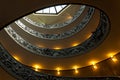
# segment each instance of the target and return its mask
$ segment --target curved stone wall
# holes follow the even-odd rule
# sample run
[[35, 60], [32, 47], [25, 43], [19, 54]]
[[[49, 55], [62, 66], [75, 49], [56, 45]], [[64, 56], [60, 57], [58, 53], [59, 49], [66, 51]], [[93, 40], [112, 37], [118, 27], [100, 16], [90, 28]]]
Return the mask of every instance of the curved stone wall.
[[80, 24], [68, 31], [62, 33], [56, 34], [49, 34], [41, 33], [32, 29], [28, 27], [19, 20], [14, 22], [16, 23], [16, 24], [26, 32], [36, 37], [44, 39], [54, 40], [59, 39], [63, 39], [71, 36], [75, 34], [84, 28], [90, 20], [94, 12], [94, 8], [90, 7], [86, 15], [82, 21], [81, 20]]
[[48, 29], [61, 28], [68, 25], [77, 19], [82, 13], [85, 9], [87, 7], [85, 5], [81, 5], [80, 9], [76, 12], [78, 13], [74, 13], [76, 14], [72, 17], [73, 18], [63, 23], [59, 23], [51, 25], [44, 24], [42, 23], [38, 23], [33, 21], [26, 16], [27, 17], [23, 17], [23, 19], [27, 21], [29, 23], [35, 26], [42, 28]]
[[18, 80], [90, 80], [88, 79], [93, 80], [97, 80], [95, 79], [100, 80], [119, 80], [120, 78], [118, 77], [113, 77], [107, 78], [109, 77], [105, 78], [106, 77], [98, 78], [99, 77], [92, 78], [94, 77], [90, 78], [91, 77], [85, 78], [81, 78], [69, 77], [65, 77], [55, 76], [48, 74], [43, 73], [41, 72], [37, 72], [32, 69], [28, 66], [22, 64], [14, 59], [9, 53], [9, 51], [8, 53], [0, 43], [0, 66], [3, 68], [9, 73], [13, 76]]
[[100, 15], [100, 22], [96, 30], [93, 32], [91, 37], [82, 43], [74, 47], [67, 48], [63, 49], [57, 50], [46, 48], [41, 48], [31, 44], [32, 43], [30, 43], [26, 41], [20, 36], [10, 27], [5, 28], [5, 29], [7, 32], [13, 39], [14, 40], [21, 46], [30, 51], [34, 53], [34, 54], [38, 54], [43, 56], [54, 57], [54, 58], [61, 57], [66, 57], [73, 56], [81, 54], [83, 54], [98, 46], [98, 44], [99, 44], [104, 40], [107, 35], [109, 31], [110, 26], [109, 23], [107, 16], [101, 12]]

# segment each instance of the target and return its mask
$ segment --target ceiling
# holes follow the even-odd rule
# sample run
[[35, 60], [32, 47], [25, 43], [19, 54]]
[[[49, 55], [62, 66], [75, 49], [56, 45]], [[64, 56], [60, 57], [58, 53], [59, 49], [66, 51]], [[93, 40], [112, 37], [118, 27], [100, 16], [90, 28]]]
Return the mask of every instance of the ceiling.
[[[107, 58], [107, 57], [105, 53], [106, 52], [102, 52], [98, 53], [98, 50], [95, 50], [98, 48], [92, 49], [92, 51], [87, 52], [87, 54], [71, 57], [63, 58], [54, 58], [42, 56], [35, 55], [29, 51], [20, 46], [8, 36], [8, 34], [3, 30], [2, 29], [0, 36], [1, 36], [0, 38], [1, 42], [10, 53], [10, 54], [14, 56], [17, 56], [22, 59], [20, 61], [24, 64], [31, 66], [34, 66], [32, 65], [37, 64], [41, 66], [43, 70], [44, 69], [51, 70], [55, 70], [57, 66], [58, 67], [62, 67], [62, 70], [72, 69], [73, 66], [76, 65], [80, 67], [84, 67], [90, 65], [89, 63], [90, 61], [88, 60], [96, 60], [98, 62]], [[62, 49], [72, 47], [74, 47], [74, 44], [78, 45], [79, 44], [80, 44], [89, 38], [88, 36], [92, 34], [92, 32], [94, 32], [98, 26], [100, 19], [100, 11], [96, 9], [92, 18], [89, 22], [85, 27], [85, 28], [80, 31], [76, 34], [70, 37], [64, 39], [52, 40], [47, 40], [39, 38], [37, 38], [23, 31], [22, 29], [18, 28], [18, 26], [14, 24], [11, 25], [14, 30], [27, 41], [34, 45], [38, 46], [39, 47], [47, 48], [54, 49], [58, 48]], [[67, 25], [69, 26], [74, 26], [82, 20], [86, 14], [88, 10], [87, 10], [82, 14], [85, 14], [80, 16], [80, 19], [78, 19], [75, 21], [74, 21], [73, 25]], [[9, 40], [11, 42], [8, 44], [9, 43], [5, 42]], [[51, 33], [53, 30], [53, 32], [56, 30], [52, 29], [54, 30], [51, 29]], [[11, 47], [8, 45], [12, 45], [15, 45]], [[101, 54], [101, 57], [99, 57], [99, 54]], [[25, 57], [28, 56], [30, 57]], [[70, 62], [73, 61], [72, 63]], [[34, 27], [36, 27], [35, 25]], [[14, 52], [13, 50], [14, 48]], [[66, 54], [68, 54], [67, 52]], [[69, 14], [69, 11], [68, 12]], [[47, 30], [46, 31], [47, 33]], [[100, 48], [99, 49], [100, 51]], [[32, 61], [29, 61], [30, 60]]]
[[[115, 54], [119, 52], [120, 52], [120, 38], [118, 34], [120, 34], [120, 30], [119, 25], [120, 25], [119, 21], [120, 17], [120, 12], [117, 10], [120, 10], [120, 6], [119, 5], [120, 1], [118, 0], [115, 1], [109, 0], [100, 1], [102, 0], [93, 1], [95, 0], [86, 0], [88, 1], [80, 0], [82, 1], [77, 0], [74, 2], [73, 0], [67, 1], [65, 1], [53, 0], [53, 2], [48, 0], [43, 2], [40, 0], [35, 1], [37, 2], [29, 1], [29, 5], [26, 6], [27, 2], [27, 0], [26, 1], [22, 0], [15, 1], [13, 0], [9, 2], [10, 1], [6, 1], [10, 4], [5, 3], [6, 0], [5, 0], [0, 3], [1, 4], [0, 11], [1, 9], [2, 13], [0, 13], [1, 20], [0, 21], [0, 27], [1, 29], [10, 23], [19, 18], [20, 18], [25, 15], [31, 13], [31, 11], [35, 11], [41, 8], [48, 6], [55, 5], [55, 4], [74, 3], [86, 4], [92, 6], [105, 12], [108, 16], [110, 20], [110, 24], [111, 28], [109, 34], [105, 40], [96, 48], [92, 50], [86, 54], [72, 57], [62, 58], [54, 58], [42, 56], [35, 55], [23, 48], [17, 44], [9, 37], [7, 33], [3, 30], [0, 31], [0, 41], [9, 52], [12, 56], [16, 56], [19, 57], [20, 60], [19, 61], [24, 64], [29, 66], [33, 66], [34, 64], [38, 64], [40, 65], [42, 69], [49, 70], [54, 70], [58, 67], [61, 67], [63, 71], [64, 70], [68, 70], [74, 68], [72, 67], [76, 65], [80, 68], [84, 67], [89, 66], [91, 61], [94, 61], [99, 62], [104, 60], [107, 59], [109, 54], [111, 53]], [[54, 41], [50, 40], [39, 39], [35, 37], [31, 36], [23, 31], [15, 26], [15, 24], [13, 24], [14, 26], [13, 28], [18, 31], [20, 35], [27, 40], [28, 40], [33, 44], [37, 46], [42, 45], [38, 43], [42, 43], [43, 46], [42, 47], [52, 48], [53, 49], [57, 46], [63, 46], [60, 48], [65, 48], [72, 47], [72, 44], [76, 43], [78, 44], [87, 39], [86, 38], [82, 38], [78, 37], [83, 35], [82, 34], [87, 34], [85, 36], [89, 36], [88, 34], [90, 34], [96, 27], [98, 25], [100, 16], [99, 17], [99, 12], [100, 11], [96, 10], [91, 20], [83, 31], [79, 32], [73, 36], [68, 38]], [[69, 26], [71, 27], [61, 29], [59, 33], [63, 31], [63, 32], [70, 29], [68, 28], [72, 28], [74, 26]], [[4, 3], [10, 6], [8, 11], [7, 7], [4, 7]], [[55, 33], [55, 31], [49, 31], [48, 33]], [[46, 33], [48, 32], [46, 31], [48, 30], [40, 30], [42, 31]], [[35, 30], [37, 30], [37, 28], [32, 28]], [[15, 5], [13, 7], [13, 4], [17, 4]], [[85, 32], [85, 31], [89, 31], [86, 33]], [[85, 15], [81, 15], [81, 17], [83, 16]], [[39, 2], [39, 6], [38, 4]], [[112, 10], [111, 8], [112, 6]]]

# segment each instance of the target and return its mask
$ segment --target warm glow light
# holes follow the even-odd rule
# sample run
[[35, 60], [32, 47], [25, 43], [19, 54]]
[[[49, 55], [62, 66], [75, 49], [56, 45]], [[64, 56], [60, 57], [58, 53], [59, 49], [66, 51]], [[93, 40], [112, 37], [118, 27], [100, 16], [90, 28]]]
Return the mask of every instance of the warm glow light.
[[59, 47], [55, 47], [54, 49], [58, 50], [62, 48]]
[[98, 61], [91, 61], [90, 64], [95, 65], [97, 62]]
[[16, 56], [12, 56], [18, 61], [20, 61], [20, 59]]
[[80, 44], [78, 43], [73, 43], [72, 46], [76, 46]]
[[98, 68], [96, 64], [96, 61], [92, 61], [91, 63], [94, 69], [97, 69]]
[[38, 68], [35, 68], [35, 71], [39, 71]]
[[74, 69], [76, 74], [79, 73], [78, 69], [79, 67], [75, 65], [74, 67], [73, 65], [73, 69]]
[[117, 52], [110, 52], [109, 54], [108, 52], [108, 57], [110, 57], [114, 56]]
[[76, 74], [79, 73], [79, 72], [76, 68], [75, 71]]
[[113, 62], [117, 62], [118, 61], [116, 57], [114, 55], [118, 52], [111, 52], [108, 54], [108, 58], [109, 56]]
[[80, 68], [76, 65], [72, 67], [75, 69]]
[[59, 67], [57, 67], [56, 70], [59, 71], [62, 69]]
[[57, 74], [60, 75], [60, 71], [57, 71]]
[[35, 71], [39, 71], [40, 68], [42, 68], [38, 65], [36, 63], [33, 67], [35, 68]]
[[95, 69], [99, 68], [94, 64], [93, 67]]
[[59, 67], [56, 68], [57, 72], [57, 75], [60, 75], [60, 71], [62, 69]]
[[116, 57], [115, 56], [111, 56], [111, 58], [113, 62], [117, 62], [118, 61]]

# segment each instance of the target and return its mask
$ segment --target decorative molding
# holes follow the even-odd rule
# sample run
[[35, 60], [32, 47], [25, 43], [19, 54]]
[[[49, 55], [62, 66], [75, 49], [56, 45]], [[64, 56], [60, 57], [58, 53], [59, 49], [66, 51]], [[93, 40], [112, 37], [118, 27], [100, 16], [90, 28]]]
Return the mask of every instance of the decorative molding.
[[88, 39], [82, 43], [74, 47], [67, 48], [63, 49], [57, 50], [46, 48], [41, 48], [31, 44], [32, 43], [30, 43], [26, 41], [20, 36], [10, 27], [5, 28], [5, 30], [12, 38], [14, 40], [21, 46], [30, 51], [34, 53], [34, 54], [38, 54], [43, 56], [54, 57], [52, 58], [63, 57], [68, 57], [77, 55], [86, 53], [87, 52], [98, 46], [106, 37], [109, 32], [110, 29], [108, 28], [110, 28], [109, 21], [106, 15], [101, 12], [100, 13], [100, 22], [97, 28], [93, 33], [92, 31], [92, 36]]
[[94, 8], [93, 7], [89, 7], [89, 9], [86, 15], [82, 21], [81, 20], [80, 24], [68, 31], [62, 33], [56, 34], [49, 34], [41, 33], [32, 29], [28, 27], [19, 20], [15, 21], [16, 24], [22, 29], [26, 32], [36, 37], [44, 39], [54, 40], [59, 39], [63, 39], [71, 36], [75, 34], [84, 28], [91, 19], [91, 17], [92, 17], [94, 12]]
[[53, 24], [54, 25], [49, 25], [41, 23], [38, 23], [33, 21], [29, 18], [27, 16], [23, 17], [24, 20], [33, 25], [41, 28], [49, 29], [60, 28], [68, 25], [77, 19], [82, 13], [85, 9], [86, 6], [85, 5], [81, 5], [80, 9], [77, 11], [77, 14], [76, 12], [72, 19], [69, 20], [65, 22], [61, 23]]

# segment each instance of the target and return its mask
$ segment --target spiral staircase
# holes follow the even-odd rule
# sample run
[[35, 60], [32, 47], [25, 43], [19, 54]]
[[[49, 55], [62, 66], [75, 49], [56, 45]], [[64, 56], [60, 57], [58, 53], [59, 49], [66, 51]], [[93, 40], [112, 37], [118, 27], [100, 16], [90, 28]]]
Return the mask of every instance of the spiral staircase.
[[14, 0], [9, 1], [5, 0], [0, 2], [0, 11], [1, 9], [0, 18], [0, 75], [0, 80], [58, 80], [114, 80], [120, 80], [120, 39], [119, 35], [120, 31], [119, 25], [120, 17], [120, 11], [119, 0], [114, 1], [110, 0], [103, 0], [105, 1], [97, 0], [75, 0], [77, 1], [72, 0], [66, 1], [68, 0], [46, 0], [48, 1], [37, 0], [35, 1], [21, 0], [16, 1]]

